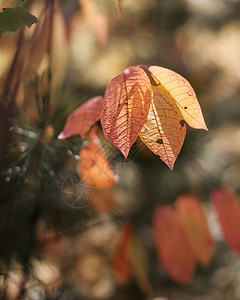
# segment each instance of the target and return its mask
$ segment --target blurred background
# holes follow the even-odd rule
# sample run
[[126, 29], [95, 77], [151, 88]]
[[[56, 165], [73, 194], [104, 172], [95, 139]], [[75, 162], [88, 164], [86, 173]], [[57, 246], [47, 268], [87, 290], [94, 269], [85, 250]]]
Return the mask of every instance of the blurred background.
[[[131, 299], [180, 300], [240, 299], [240, 262], [238, 256], [224, 244], [219, 225], [210, 205], [209, 194], [215, 188], [226, 185], [240, 193], [240, 1], [236, 0], [62, 0], [7, 1], [1, 0], [0, 8], [23, 6], [39, 19], [33, 27], [3, 34], [0, 39], [0, 98], [1, 102], [0, 165], [0, 271], [1, 299]], [[78, 135], [62, 141], [56, 138], [62, 130], [69, 114], [82, 103], [95, 96], [103, 95], [110, 80], [124, 69], [138, 64], [163, 66], [180, 74], [190, 82], [196, 92], [209, 132], [188, 127], [183, 147], [172, 171], [139, 140], [133, 145], [128, 160], [104, 138], [99, 122], [99, 137], [110, 167], [118, 178], [118, 185], [106, 190], [98, 190], [87, 186], [82, 182], [79, 170], [80, 151], [84, 144]], [[166, 272], [157, 258], [152, 225], [152, 216], [157, 204], [173, 204], [177, 197], [184, 193], [194, 194], [202, 201], [207, 215], [211, 232], [216, 243], [216, 249], [210, 265], [206, 268], [198, 266], [191, 282], [185, 286], [175, 282]], [[124, 251], [131, 238], [130, 255], [118, 254]], [[115, 261], [122, 261], [123, 269]]]

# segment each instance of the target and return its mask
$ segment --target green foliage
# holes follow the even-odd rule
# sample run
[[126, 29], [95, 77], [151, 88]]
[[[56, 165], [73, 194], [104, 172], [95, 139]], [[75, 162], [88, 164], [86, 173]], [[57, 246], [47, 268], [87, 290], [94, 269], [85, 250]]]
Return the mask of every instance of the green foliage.
[[11, 31], [14, 32], [22, 26], [25, 25], [29, 28], [31, 27], [33, 23], [37, 23], [37, 18], [30, 13], [25, 9], [22, 7], [17, 7], [15, 8], [7, 8], [3, 10], [4, 11], [0, 13], [0, 34], [1, 34], [7, 31]]

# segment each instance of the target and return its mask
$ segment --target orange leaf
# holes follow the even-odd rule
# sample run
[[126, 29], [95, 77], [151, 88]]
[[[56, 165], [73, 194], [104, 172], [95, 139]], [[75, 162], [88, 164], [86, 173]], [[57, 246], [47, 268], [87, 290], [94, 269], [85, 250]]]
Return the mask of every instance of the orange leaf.
[[122, 234], [115, 254], [112, 260], [112, 264], [113, 268], [120, 279], [125, 282], [129, 280], [130, 276], [131, 267], [130, 264], [130, 257], [129, 255], [130, 245], [132, 238], [132, 229], [130, 224], [129, 223], [125, 223], [122, 229]]
[[227, 188], [221, 188], [213, 191], [211, 195], [212, 203], [214, 207], [218, 217], [222, 230], [224, 236], [227, 244], [240, 255], [240, 206], [238, 197], [231, 189]]
[[153, 218], [153, 224], [155, 232], [155, 236], [157, 251], [160, 260], [165, 268], [172, 277], [177, 281], [183, 283], [188, 283], [192, 278], [195, 266], [195, 256], [184, 229], [176, 213], [170, 207], [164, 206], [158, 206], [155, 210]]
[[172, 170], [176, 159], [180, 151], [183, 144], [186, 132], [186, 125], [180, 112], [176, 104], [164, 89], [163, 90], [161, 85], [156, 87], [152, 86], [153, 95], [149, 112], [146, 122], [142, 128], [139, 136], [141, 139], [150, 150], [157, 155], [159, 155], [162, 161], [168, 165], [171, 170]]
[[163, 89], [167, 93], [169, 98], [173, 99], [178, 107], [184, 119], [188, 125], [194, 128], [208, 130], [205, 123], [200, 106], [197, 100], [196, 94], [188, 81], [180, 75], [171, 70], [162, 67], [154, 66], [150, 66], [149, 71], [159, 80], [160, 84], [159, 88]]
[[184, 227], [197, 259], [198, 259], [203, 266], [207, 266], [212, 258], [213, 253], [215, 249], [215, 245], [210, 233], [206, 217], [202, 206], [200, 202], [192, 195], [188, 194], [189, 195], [182, 195], [177, 198], [175, 205], [177, 213]]
[[63, 131], [59, 134], [58, 138], [61, 139], [67, 138], [75, 134], [79, 134], [83, 139], [85, 134], [85, 133], [89, 130], [91, 126], [99, 120], [100, 116], [101, 109], [102, 103], [102, 96], [97, 96], [93, 98], [92, 98], [83, 104], [78, 107], [68, 118]]
[[126, 69], [112, 79], [107, 88], [105, 93], [101, 115], [101, 122], [104, 134], [109, 141], [124, 154], [126, 159], [131, 147], [137, 138], [141, 129], [146, 121], [149, 109], [151, 98], [151, 87], [149, 79], [143, 70], [138, 66], [134, 66]]
[[80, 152], [80, 159], [78, 164], [81, 177], [82, 181], [87, 185], [94, 187], [98, 189], [104, 189], [109, 188], [116, 184], [116, 180], [113, 172], [110, 168], [107, 160], [101, 147], [100, 142], [95, 130], [90, 131], [90, 137], [89, 142], [85, 143]]

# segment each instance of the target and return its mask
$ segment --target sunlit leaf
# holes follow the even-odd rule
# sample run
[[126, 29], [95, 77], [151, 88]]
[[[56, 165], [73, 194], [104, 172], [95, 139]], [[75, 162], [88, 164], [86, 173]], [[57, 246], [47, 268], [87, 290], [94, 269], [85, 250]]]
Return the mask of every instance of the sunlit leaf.
[[93, 128], [90, 134], [89, 141], [84, 144], [80, 152], [80, 159], [78, 164], [81, 178], [84, 183], [89, 186], [94, 187], [98, 189], [106, 189], [111, 187], [116, 184], [116, 178], [113, 172], [110, 168], [106, 157], [105, 156], [98, 137], [96, 132]]
[[156, 66], [147, 67], [141, 66], [144, 71], [147, 75], [152, 84], [152, 89], [153, 95], [147, 120], [140, 132], [140, 137], [142, 140], [151, 151], [157, 155], [172, 169], [183, 144], [186, 132], [186, 122], [191, 126], [195, 128], [202, 128], [207, 130], [202, 114], [201, 109], [199, 105], [194, 91], [187, 80], [178, 74], [170, 70]]
[[176, 104], [173, 100], [163, 88], [162, 90], [161, 85], [158, 87], [152, 87], [153, 95], [149, 111], [146, 122], [141, 130], [140, 135], [139, 135], [141, 139], [150, 150], [155, 154], [160, 156], [161, 160], [165, 162], [172, 170], [177, 157], [182, 147], [184, 140], [186, 132], [186, 125], [180, 112]]
[[173, 99], [178, 107], [184, 119], [188, 125], [194, 128], [208, 130], [204, 121], [201, 109], [199, 104], [195, 93], [189, 82], [184, 78], [180, 75], [171, 70], [162, 67], [156, 66], [150, 66], [149, 69], [155, 77], [159, 80], [160, 84], [159, 88], [163, 89], [167, 93], [169, 98]]
[[171, 207], [163, 206], [158, 206], [155, 210], [153, 218], [153, 225], [155, 233], [155, 239], [157, 250], [158, 255], [160, 260], [167, 271], [176, 281], [183, 283], [188, 283], [192, 278], [195, 266], [195, 256], [192, 249], [187, 236], [178, 216]]
[[215, 245], [213, 240], [211, 236], [207, 221], [202, 205], [193, 195], [188, 194], [182, 195], [177, 198], [175, 205], [177, 213], [184, 227], [197, 259], [198, 259], [203, 266], [207, 266], [209, 264], [215, 249]]
[[0, 13], [0, 34], [1, 34], [7, 31], [11, 31], [13, 32], [20, 28], [21, 26], [25, 25], [29, 28], [33, 25], [31, 24], [37, 23], [37, 18], [30, 13], [25, 9], [22, 7], [16, 7], [14, 8], [7, 8], [3, 10], [4, 11]]
[[89, 130], [91, 126], [99, 120], [101, 111], [102, 103], [102, 99], [104, 99], [100, 96], [99, 96], [92, 98], [83, 104], [78, 107], [68, 118], [63, 130], [58, 137], [59, 139], [63, 139], [69, 137], [73, 135], [78, 134], [83, 138], [84, 138], [85, 133]]
[[112, 259], [112, 264], [113, 268], [120, 280], [124, 282], [128, 281], [130, 278], [131, 272], [130, 257], [129, 255], [130, 245], [132, 238], [132, 229], [130, 224], [129, 223], [125, 223], [122, 229], [122, 231], [120, 239], [115, 253]]
[[240, 206], [238, 197], [231, 189], [227, 188], [222, 188], [216, 190], [212, 192], [211, 197], [212, 203], [214, 207], [217, 214], [226, 243], [234, 250], [240, 255]]
[[124, 154], [125, 158], [127, 158], [130, 149], [137, 138], [141, 129], [146, 121], [149, 109], [151, 98], [151, 88], [149, 79], [143, 70], [140, 67], [136, 66], [126, 69], [112, 79], [107, 88], [105, 93], [101, 115], [101, 122], [104, 134], [109, 141]]

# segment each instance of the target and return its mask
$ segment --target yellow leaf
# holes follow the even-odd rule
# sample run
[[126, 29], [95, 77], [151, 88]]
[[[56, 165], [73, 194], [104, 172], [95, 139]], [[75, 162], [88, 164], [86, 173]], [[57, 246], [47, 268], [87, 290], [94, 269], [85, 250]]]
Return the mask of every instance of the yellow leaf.
[[162, 67], [156, 66], [150, 66], [149, 69], [152, 74], [159, 80], [160, 84], [158, 87], [164, 90], [168, 95], [168, 97], [174, 100], [187, 124], [192, 127], [198, 129], [203, 129], [208, 130], [204, 121], [201, 109], [199, 104], [195, 93], [189, 82], [184, 78], [180, 75], [171, 70]]
[[156, 87], [152, 87], [153, 95], [148, 115], [147, 120], [140, 132], [140, 137], [145, 144], [154, 154], [159, 155], [162, 161], [168, 165], [171, 170], [172, 170], [176, 159], [180, 151], [185, 138], [186, 130], [186, 125], [181, 114], [179, 109], [175, 102], [169, 95], [165, 89], [162, 89], [161, 85]]

